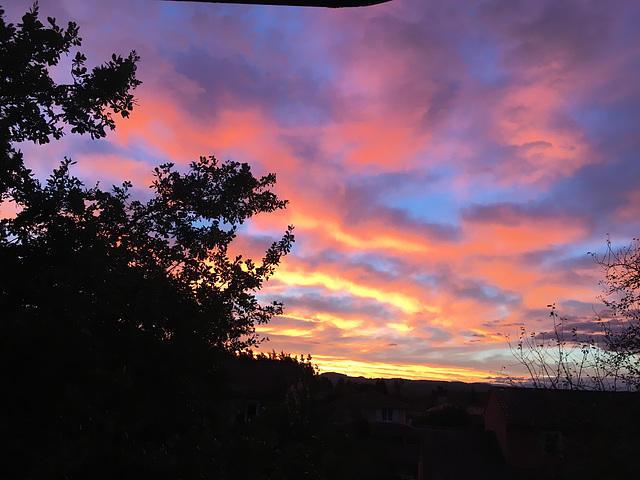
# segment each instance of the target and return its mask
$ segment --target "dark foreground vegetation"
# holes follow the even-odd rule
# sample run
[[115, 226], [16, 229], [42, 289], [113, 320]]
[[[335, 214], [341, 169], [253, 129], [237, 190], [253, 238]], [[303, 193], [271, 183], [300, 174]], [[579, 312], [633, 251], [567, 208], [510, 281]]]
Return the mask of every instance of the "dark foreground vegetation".
[[523, 326], [515, 344], [510, 344], [512, 353], [526, 373], [524, 378], [506, 377], [511, 384], [523, 384], [542, 389], [591, 390], [640, 392], [640, 239], [636, 238], [627, 246], [614, 248], [609, 240], [604, 254], [589, 253], [602, 270], [603, 278], [600, 282], [604, 293], [599, 297], [604, 306], [595, 314], [588, 331], [584, 332], [584, 326], [558, 313], [555, 304], [549, 304], [551, 321], [549, 330], [541, 332], [527, 332]]
[[[106, 192], [97, 186], [88, 188], [72, 174], [73, 161], [65, 158], [44, 183], [34, 176], [16, 143], [28, 141], [43, 144], [69, 133], [101, 138], [115, 127], [115, 116], [128, 117], [135, 106], [132, 91], [142, 83], [136, 77], [137, 53], [113, 57], [103, 65], [88, 70], [85, 55], [71, 51], [81, 44], [77, 24], [59, 26], [54, 19], [40, 20], [36, 4], [16, 26], [0, 19], [0, 202], [8, 214], [0, 220], [0, 361], [2, 372], [1, 430], [8, 443], [3, 452], [2, 478], [200, 478], [233, 478], [233, 460], [260, 473], [261, 463], [246, 462], [243, 442], [262, 443], [264, 438], [229, 434], [228, 399], [224, 369], [226, 360], [256, 343], [255, 325], [265, 322], [282, 308], [278, 303], [263, 305], [256, 300], [255, 293], [292, 246], [291, 227], [269, 247], [261, 261], [229, 257], [227, 251], [239, 225], [252, 216], [286, 207], [271, 191], [276, 176], [254, 177], [248, 165], [203, 158], [193, 163], [185, 174], [168, 164], [156, 168], [152, 199], [145, 203], [130, 197], [128, 181]], [[48, 71], [71, 53], [72, 84], [55, 84]]]

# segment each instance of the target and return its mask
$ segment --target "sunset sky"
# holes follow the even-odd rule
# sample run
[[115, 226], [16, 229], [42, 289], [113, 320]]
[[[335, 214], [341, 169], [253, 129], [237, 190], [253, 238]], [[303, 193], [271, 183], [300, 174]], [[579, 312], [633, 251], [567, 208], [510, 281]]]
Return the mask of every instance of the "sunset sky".
[[[141, 197], [147, 195], [153, 166], [170, 161], [183, 166], [203, 155], [249, 163], [257, 174], [277, 173], [277, 193], [291, 202], [286, 211], [261, 216], [244, 226], [234, 248], [255, 260], [292, 223], [297, 239], [293, 250], [260, 294], [262, 299], [284, 301], [285, 314], [259, 329], [268, 339], [259, 349], [309, 354], [321, 370], [373, 377], [437, 378], [478, 381], [497, 376], [504, 365], [510, 373], [518, 373], [506, 341], [524, 325], [530, 332], [550, 329], [547, 304], [555, 303], [571, 323], [587, 329], [598, 311], [601, 273], [587, 252], [604, 250], [608, 233], [614, 245], [627, 245], [640, 229], [640, 1], [470, 1], [395, 0], [381, 5], [350, 9], [250, 6], [144, 0], [40, 0], [41, 17], [54, 16], [60, 24], [77, 21], [90, 66], [101, 63], [114, 52], [125, 55], [133, 48], [140, 54], [138, 104], [130, 119], [119, 121], [116, 131], [100, 142], [70, 135], [45, 147], [21, 146], [31, 167], [42, 177], [66, 154], [78, 162], [74, 172], [90, 186], [99, 179], [103, 187], [130, 179]], [[4, 1], [7, 20], [17, 23], [30, 1]], [[57, 78], [67, 81], [64, 71], [56, 71]]]

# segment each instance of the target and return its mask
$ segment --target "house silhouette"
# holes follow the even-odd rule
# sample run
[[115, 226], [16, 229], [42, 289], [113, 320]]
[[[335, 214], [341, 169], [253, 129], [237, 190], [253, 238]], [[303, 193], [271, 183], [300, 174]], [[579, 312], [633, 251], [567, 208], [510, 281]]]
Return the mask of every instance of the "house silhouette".
[[490, 390], [484, 413], [485, 430], [493, 432], [497, 439], [507, 465], [520, 473], [519, 478], [637, 478], [638, 472], [636, 456], [640, 446], [640, 393], [538, 389], [507, 387], [495, 387]]

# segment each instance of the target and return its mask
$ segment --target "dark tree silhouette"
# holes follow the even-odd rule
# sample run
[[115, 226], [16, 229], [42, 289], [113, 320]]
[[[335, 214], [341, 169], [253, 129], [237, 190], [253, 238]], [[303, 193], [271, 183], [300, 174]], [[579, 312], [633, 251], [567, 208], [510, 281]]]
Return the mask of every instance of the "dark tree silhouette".
[[73, 58], [71, 68], [72, 84], [55, 84], [48, 69], [59, 64], [62, 55], [67, 55], [72, 48], [81, 46], [78, 26], [70, 21], [65, 29], [57, 25], [55, 19], [48, 18], [46, 27], [38, 18], [37, 1], [17, 25], [5, 22], [4, 9], [0, 9], [0, 199], [5, 196], [10, 185], [16, 188], [28, 175], [23, 164], [22, 155], [11, 147], [13, 142], [30, 141], [42, 144], [61, 137], [64, 133], [64, 125], [68, 125], [73, 133], [88, 134], [94, 139], [106, 136], [106, 130], [115, 128], [114, 113], [126, 118], [134, 108], [134, 98], [131, 92], [141, 83], [136, 77], [136, 64], [139, 58], [134, 50], [126, 57], [113, 55], [108, 62], [89, 71], [85, 65], [86, 57], [78, 51]]
[[90, 330], [94, 324], [131, 325], [160, 340], [197, 341], [221, 349], [238, 351], [256, 343], [254, 324], [266, 322], [281, 310], [280, 304], [260, 305], [253, 294], [273, 272], [281, 257], [289, 251], [293, 240], [290, 226], [282, 239], [271, 246], [260, 263], [228, 257], [227, 250], [239, 225], [254, 214], [284, 208], [286, 201], [279, 200], [268, 188], [275, 182], [274, 174], [255, 179], [247, 165], [230, 162], [220, 164], [213, 158], [202, 157], [185, 175], [175, 171], [170, 163], [156, 168], [153, 186], [155, 197], [145, 203], [129, 198], [130, 182], [107, 193], [96, 187], [86, 190], [80, 181], [69, 173], [72, 162], [66, 159], [43, 186], [30, 176], [29, 188], [9, 197], [21, 211], [14, 217], [0, 220], [0, 258], [7, 269], [15, 273], [0, 280], [4, 316], [44, 322], [53, 315], [57, 322], [71, 322]]
[[221, 478], [227, 428], [224, 387], [220, 374], [221, 356], [257, 343], [254, 326], [280, 312], [280, 304], [260, 305], [255, 294], [294, 242], [291, 227], [269, 248], [260, 262], [227, 255], [239, 226], [252, 215], [284, 208], [287, 204], [270, 191], [276, 176], [254, 177], [248, 165], [202, 157], [183, 174], [169, 164], [155, 168], [152, 199], [144, 203], [131, 197], [129, 181], [107, 192], [96, 186], [88, 189], [70, 171], [74, 162], [66, 158], [45, 183], [36, 178], [14, 143], [27, 140], [42, 144], [61, 137], [66, 129], [98, 139], [115, 126], [114, 113], [127, 117], [135, 103], [131, 91], [141, 83], [135, 78], [137, 55], [117, 57], [88, 73], [81, 52], [72, 57], [72, 85], [56, 85], [48, 70], [81, 41], [74, 23], [62, 29], [50, 18], [46, 28], [39, 20], [36, 4], [15, 27], [0, 17], [0, 131], [1, 180], [0, 202], [18, 213], [0, 219], [0, 373], [3, 394], [0, 398], [0, 429], [11, 442], [3, 452], [2, 475], [8, 478]]
[[[110, 111], [128, 115], [134, 104], [131, 90], [141, 83], [135, 77], [136, 53], [124, 60], [114, 55], [112, 61], [88, 74], [81, 52], [74, 56], [72, 73], [75, 80], [72, 85], [55, 85], [46, 68], [57, 63], [61, 54], [80, 44], [77, 26], [71, 22], [65, 31], [50, 18], [48, 29], [38, 20], [37, 3], [23, 18], [17, 28], [1, 19], [4, 84], [0, 105], [0, 119], [4, 161], [13, 166], [5, 171], [1, 200], [12, 202], [18, 211], [17, 216], [0, 220], [0, 257], [5, 270], [15, 274], [1, 279], [0, 300], [4, 305], [2, 316], [45, 320], [47, 316], [67, 317], [76, 322], [132, 324], [158, 339], [194, 337], [210, 346], [239, 351], [255, 343], [254, 326], [280, 312], [280, 304], [260, 305], [253, 294], [274, 271], [282, 256], [290, 250], [293, 237], [290, 227], [280, 241], [274, 242], [260, 263], [228, 257], [227, 251], [239, 225], [254, 215], [286, 207], [269, 189], [275, 182], [275, 174], [254, 178], [248, 165], [202, 157], [184, 175], [174, 170], [172, 163], [155, 168], [154, 198], [145, 203], [130, 198], [128, 181], [108, 192], [96, 187], [85, 189], [81, 181], [70, 174], [71, 161], [66, 159], [43, 186], [24, 165], [21, 154], [11, 144], [28, 139], [41, 144], [62, 136], [64, 125], [70, 125], [73, 133], [88, 133], [96, 139], [105, 136], [105, 127], [116, 127]], [[28, 60], [16, 61], [22, 51]]]
[[521, 365], [525, 367], [527, 374], [526, 383], [538, 388], [613, 390], [640, 390], [640, 241], [636, 239], [627, 247], [613, 248], [608, 238], [605, 254], [590, 253], [596, 264], [601, 267], [604, 277], [600, 282], [605, 293], [599, 297], [606, 309], [596, 318], [602, 330], [594, 334], [583, 334], [566, 319], [558, 314], [555, 304], [548, 305], [553, 323], [551, 332], [528, 332], [522, 327], [519, 337], [512, 351]]
[[610, 239], [607, 239], [607, 248], [604, 255], [592, 254], [594, 261], [601, 267], [605, 277], [601, 282], [604, 292], [601, 298], [604, 304], [610, 311], [614, 325], [609, 324], [607, 329], [609, 349], [631, 356], [640, 356], [640, 239], [634, 238], [628, 246], [613, 248]]

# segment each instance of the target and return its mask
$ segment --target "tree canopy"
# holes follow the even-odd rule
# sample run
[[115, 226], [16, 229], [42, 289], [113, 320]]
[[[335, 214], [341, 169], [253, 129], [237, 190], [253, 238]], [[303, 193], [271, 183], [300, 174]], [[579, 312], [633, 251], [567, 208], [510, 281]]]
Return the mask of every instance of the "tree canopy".
[[136, 68], [139, 57], [134, 50], [125, 57], [114, 54], [110, 60], [90, 70], [86, 67], [86, 56], [78, 51], [73, 58], [70, 71], [73, 82], [69, 84], [56, 84], [52, 78], [50, 70], [59, 64], [62, 56], [69, 54], [72, 48], [79, 47], [82, 41], [77, 24], [69, 21], [66, 28], [59, 26], [54, 18], [47, 18], [47, 26], [40, 21], [37, 1], [17, 25], [5, 22], [4, 10], [0, 7], [0, 198], [4, 198], [9, 188], [16, 189], [29, 180], [29, 173], [24, 167], [22, 155], [12, 147], [15, 142], [30, 141], [41, 144], [60, 138], [64, 135], [64, 127], [70, 127], [71, 133], [88, 134], [93, 138], [103, 138], [106, 134], [106, 130], [115, 128], [114, 113], [127, 118], [135, 105], [132, 90], [142, 83], [136, 78]]
[[70, 172], [74, 162], [66, 158], [44, 184], [34, 177], [12, 144], [27, 140], [42, 144], [61, 137], [68, 125], [72, 132], [98, 138], [106, 136], [106, 128], [116, 128], [112, 112], [127, 117], [135, 104], [132, 92], [141, 82], [135, 76], [138, 57], [133, 51], [125, 58], [113, 55], [111, 60], [88, 73], [85, 56], [78, 51], [73, 58], [71, 70], [74, 83], [60, 86], [50, 78], [48, 68], [58, 63], [62, 54], [81, 44], [78, 27], [71, 21], [64, 30], [50, 17], [46, 28], [38, 19], [37, 3], [16, 27], [0, 19], [2, 85], [0, 101], [0, 128], [5, 166], [0, 200], [14, 203], [18, 211], [16, 217], [0, 219], [0, 257], [6, 270], [14, 273], [1, 279], [0, 297], [5, 317], [46, 321], [46, 317], [69, 318], [75, 322], [131, 324], [160, 340], [193, 335], [208, 345], [223, 349], [240, 350], [256, 343], [254, 324], [265, 322], [282, 310], [279, 304], [260, 305], [254, 295], [289, 250], [293, 241], [292, 226], [269, 248], [260, 263], [227, 254], [239, 226], [254, 215], [284, 208], [287, 203], [270, 190], [276, 180], [274, 173], [256, 179], [247, 164], [219, 162], [213, 157], [202, 157], [191, 164], [187, 173], [176, 172], [174, 164], [161, 165], [154, 170], [153, 198], [145, 203], [131, 197], [132, 184], [127, 181], [107, 192], [96, 186], [88, 188]]
[[6, 304], [3, 316], [46, 322], [48, 317], [55, 316], [57, 322], [68, 320], [87, 328], [96, 323], [133, 326], [158, 339], [185, 340], [190, 337], [216, 348], [238, 351], [256, 343], [255, 324], [266, 322], [282, 310], [278, 303], [260, 305], [254, 294], [273, 272], [281, 257], [290, 250], [293, 239], [291, 228], [269, 248], [261, 262], [255, 263], [240, 256], [229, 258], [228, 249], [239, 225], [256, 213], [272, 211], [287, 205], [268, 189], [275, 181], [273, 174], [255, 179], [247, 165], [230, 162], [219, 164], [213, 156], [192, 163], [188, 174], [178, 173], [170, 163], [155, 169], [154, 197], [146, 203], [130, 198], [130, 182], [106, 192], [97, 187], [87, 189], [70, 172], [73, 162], [65, 160], [44, 185], [30, 176], [29, 187], [9, 197], [20, 209], [17, 216], [0, 220], [0, 254], [3, 264], [14, 274], [2, 280], [1, 295]]
[[[609, 324], [608, 334], [609, 348], [614, 351], [631, 357], [640, 355], [640, 239], [634, 238], [628, 246], [613, 248], [610, 239], [607, 240], [607, 251], [602, 255], [592, 254], [595, 261], [603, 270], [604, 277], [601, 282], [604, 292], [601, 299], [610, 312], [614, 325]], [[635, 373], [640, 374], [640, 370]]]
[[[287, 228], [258, 261], [230, 255], [229, 248], [241, 225], [255, 215], [285, 208], [288, 203], [273, 193], [275, 174], [255, 177], [247, 164], [201, 157], [182, 172], [170, 163], [156, 167], [149, 201], [138, 200], [129, 181], [105, 191], [98, 185], [88, 187], [72, 173], [74, 161], [66, 157], [45, 181], [36, 177], [16, 144], [23, 142], [47, 143], [69, 133], [101, 138], [116, 126], [116, 116], [128, 117], [136, 104], [132, 91], [142, 83], [136, 78], [137, 54], [116, 56], [89, 71], [84, 54], [71, 52], [81, 45], [78, 26], [71, 22], [63, 29], [52, 17], [41, 23], [36, 3], [16, 26], [6, 22], [0, 8], [0, 204], [12, 205], [17, 214], [0, 217], [0, 369], [3, 382], [0, 427], [12, 444], [3, 452], [12, 462], [2, 472], [9, 478], [113, 478], [125, 474], [141, 478], [200, 478], [205, 475], [216, 477], [228, 450], [221, 438], [227, 428], [219, 359], [258, 343], [255, 327], [281, 312], [281, 303], [261, 304], [255, 295], [293, 245], [292, 227]], [[49, 70], [70, 53], [72, 84], [57, 84]]]

